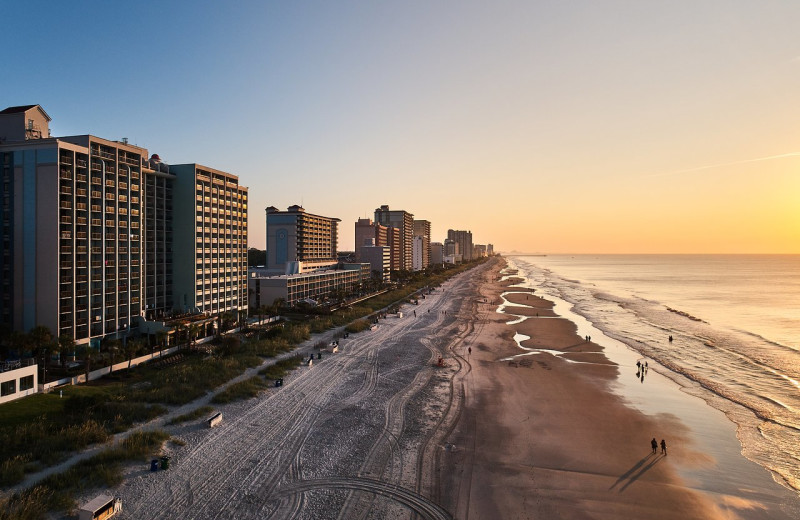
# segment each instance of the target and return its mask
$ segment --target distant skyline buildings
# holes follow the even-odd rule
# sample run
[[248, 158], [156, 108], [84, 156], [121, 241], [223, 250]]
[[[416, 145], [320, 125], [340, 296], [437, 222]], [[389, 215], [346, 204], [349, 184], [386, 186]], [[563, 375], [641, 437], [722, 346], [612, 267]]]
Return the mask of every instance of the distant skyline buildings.
[[[412, 241], [411, 252], [411, 270], [417, 271], [425, 269], [433, 263], [440, 264], [446, 262], [455, 263], [487, 255], [487, 246], [473, 246], [471, 231], [448, 229], [448, 238], [441, 242], [433, 242], [431, 238], [432, 223], [427, 220], [413, 218], [413, 214], [404, 210], [391, 210], [387, 204], [375, 210], [376, 219], [380, 219], [387, 224], [385, 225], [367, 218], [357, 218], [354, 227], [355, 244], [367, 244], [379, 246], [388, 245], [390, 253], [390, 271], [397, 271], [402, 268], [403, 242], [410, 228]], [[355, 249], [355, 257], [357, 261], [364, 261], [366, 245], [358, 245]]]
[[375, 222], [388, 227], [393, 227], [399, 231], [399, 269], [402, 270], [412, 270], [413, 264], [413, 214], [404, 210], [390, 210], [389, 205], [383, 205], [376, 209], [375, 208], [374, 217]]
[[452, 241], [458, 244], [458, 249], [456, 254], [461, 254], [465, 261], [471, 260], [473, 257], [473, 240], [471, 231], [457, 230], [449, 229], [447, 233], [447, 239]]
[[414, 263], [414, 270], [426, 269], [431, 264], [431, 222], [427, 220], [418, 220], [416, 218], [413, 222], [413, 235], [416, 236], [423, 237], [419, 245], [420, 250], [419, 255], [419, 261], [415, 260]]
[[378, 246], [389, 246], [388, 232], [388, 228], [367, 218], [359, 218], [355, 223], [355, 245], [354, 249], [356, 261], [361, 261], [361, 248], [371, 241], [371, 245]]

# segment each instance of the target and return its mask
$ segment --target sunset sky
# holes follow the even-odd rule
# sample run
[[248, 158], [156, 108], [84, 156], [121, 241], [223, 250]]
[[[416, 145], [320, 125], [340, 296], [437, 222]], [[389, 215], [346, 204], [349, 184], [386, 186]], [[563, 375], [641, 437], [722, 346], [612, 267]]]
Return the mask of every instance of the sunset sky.
[[53, 136], [89, 133], [112, 140], [125, 137], [171, 163], [196, 162], [236, 174], [250, 190], [249, 245], [264, 248], [264, 207], [301, 204], [310, 212], [341, 219], [339, 249], [353, 248], [353, 223], [384, 203], [432, 222], [434, 240], [443, 240], [448, 228], [472, 230], [475, 243], [493, 243], [496, 250], [553, 253], [800, 253], [800, 2], [793, 0], [592, 1], [212, 2], [9, 1], [2, 4], [0, 105], [41, 104], [51, 117]]

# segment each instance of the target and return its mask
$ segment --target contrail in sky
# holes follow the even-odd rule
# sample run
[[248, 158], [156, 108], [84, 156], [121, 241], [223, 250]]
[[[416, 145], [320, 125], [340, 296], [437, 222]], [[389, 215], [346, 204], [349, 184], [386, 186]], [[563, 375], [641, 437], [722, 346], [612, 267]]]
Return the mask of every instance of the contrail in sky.
[[800, 152], [793, 152], [788, 153], [751, 159], [748, 159], [718, 164], [666, 172], [649, 175], [648, 177], [656, 177], [681, 174], [706, 170], [729, 166], [757, 162], [779, 159], [783, 158], [800, 156]]

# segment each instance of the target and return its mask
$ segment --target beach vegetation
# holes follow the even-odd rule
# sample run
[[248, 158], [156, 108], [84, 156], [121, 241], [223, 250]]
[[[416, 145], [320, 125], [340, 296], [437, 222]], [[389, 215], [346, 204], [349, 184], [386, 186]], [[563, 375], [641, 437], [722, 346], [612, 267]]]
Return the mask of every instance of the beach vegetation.
[[350, 333], [357, 333], [366, 330], [370, 327], [370, 323], [368, 319], [363, 318], [354, 321], [346, 326], [345, 330]]
[[290, 371], [296, 368], [301, 364], [303, 360], [302, 356], [292, 356], [292, 357], [279, 361], [260, 370], [259, 374], [270, 380], [275, 380], [283, 378]]
[[211, 402], [217, 404], [222, 404], [234, 401], [248, 399], [256, 396], [262, 391], [266, 389], [268, 385], [263, 377], [255, 376], [248, 379], [233, 384], [217, 394], [212, 398]]
[[195, 420], [209, 416], [212, 413], [213, 409], [211, 406], [202, 406], [192, 411], [182, 415], [175, 417], [166, 423], [168, 425], [174, 425]]
[[148, 459], [169, 437], [164, 431], [137, 432], [132, 434], [115, 447], [109, 448], [92, 457], [77, 463], [65, 471], [48, 477], [32, 488], [0, 499], [0, 520], [41, 520], [50, 511], [68, 511], [76, 507], [74, 495], [88, 490], [106, 488], [118, 485], [122, 480], [122, 465], [128, 462]]

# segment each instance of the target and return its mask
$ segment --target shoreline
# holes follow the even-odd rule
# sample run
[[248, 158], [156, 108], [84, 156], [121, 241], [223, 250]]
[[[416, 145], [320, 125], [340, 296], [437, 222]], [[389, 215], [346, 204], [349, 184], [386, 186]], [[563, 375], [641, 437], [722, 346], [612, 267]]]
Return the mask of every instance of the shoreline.
[[[678, 261], [664, 255], [636, 259], [634, 254], [605, 259], [577, 256], [540, 262], [530, 258], [513, 259], [508, 262], [542, 286], [541, 291], [577, 315], [577, 323], [588, 322], [605, 333], [612, 348], [618, 345], [657, 360], [665, 369], [661, 371], [686, 393], [699, 398], [734, 422], [743, 455], [767, 469], [778, 484], [795, 493], [794, 502], [800, 499], [800, 473], [795, 450], [800, 418], [797, 413], [800, 402], [796, 382], [800, 376], [796, 348], [790, 346], [799, 337], [791, 321], [776, 320], [787, 308], [796, 307], [800, 295], [770, 291], [768, 287], [780, 284], [785, 292], [797, 274], [789, 275], [788, 285], [780, 282], [785, 275], [775, 260], [704, 255]], [[681, 280], [669, 278], [679, 272]], [[800, 517], [800, 508], [796, 508], [796, 517]], [[667, 341], [672, 334], [676, 342]]]
[[[586, 518], [646, 517], [651, 518], [791, 518], [798, 498], [772, 480], [769, 472], [743, 456], [731, 421], [697, 397], [685, 393], [654, 364], [642, 381], [635, 376], [637, 352], [618, 352], [607, 344], [608, 338], [588, 323], [577, 323], [563, 316], [563, 305], [540, 298], [515, 274], [501, 276], [498, 268], [495, 279], [479, 288], [493, 305], [484, 309], [486, 325], [473, 341], [472, 353], [463, 353], [470, 361], [473, 369], [464, 379], [465, 404], [449, 442], [464, 449], [449, 456], [440, 456], [441, 474], [450, 476], [440, 483], [442, 504], [458, 518], [470, 516]], [[667, 438], [669, 456], [650, 453], [649, 440], [654, 436]], [[702, 422], [708, 423], [705, 429], [696, 428]]]

